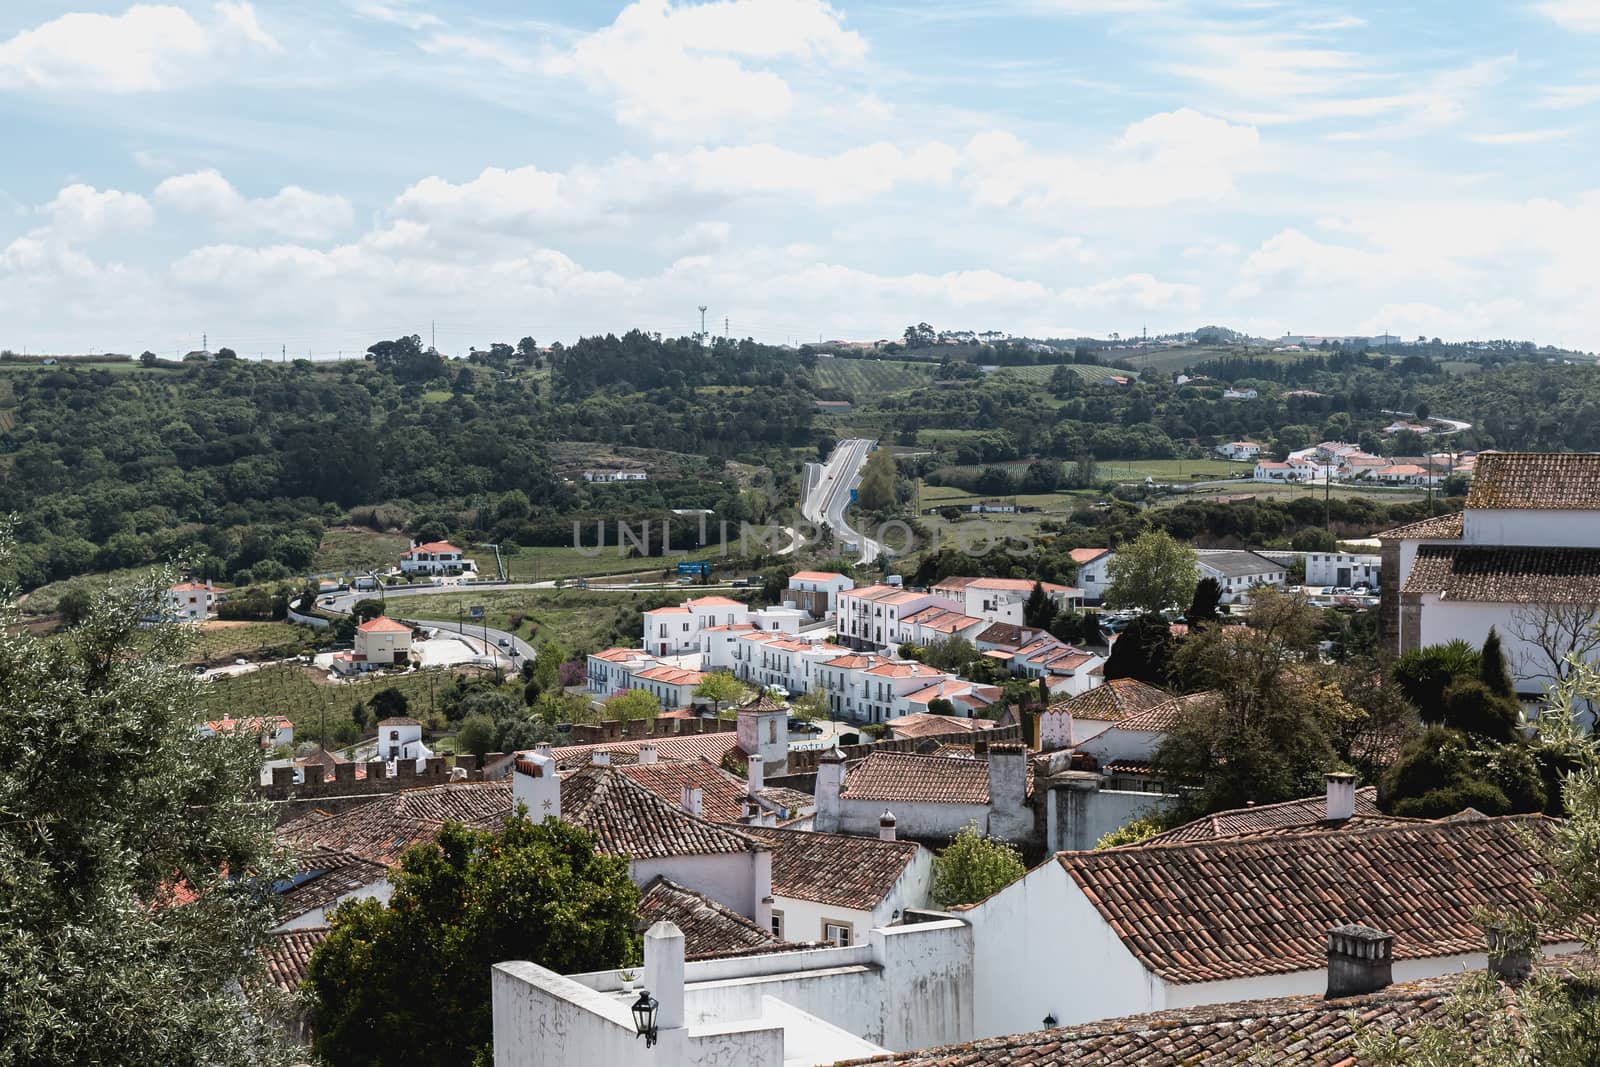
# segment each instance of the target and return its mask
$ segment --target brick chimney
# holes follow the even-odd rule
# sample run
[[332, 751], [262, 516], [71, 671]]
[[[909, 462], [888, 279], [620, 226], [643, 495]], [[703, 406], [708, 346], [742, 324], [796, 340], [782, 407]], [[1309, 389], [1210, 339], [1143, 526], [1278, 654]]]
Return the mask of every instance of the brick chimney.
[[657, 747], [653, 744], [647, 743], [640, 746], [637, 753], [637, 763], [641, 765], [657, 763], [658, 758]]
[[692, 816], [700, 817], [702, 813], [702, 787], [693, 785], [683, 785], [681, 796], [681, 806], [683, 811]]
[[754, 799], [764, 787], [764, 759], [759, 753], [753, 753], [747, 759], [747, 796]]
[[1355, 778], [1354, 774], [1333, 772], [1325, 774], [1326, 794], [1325, 820], [1330, 821], [1343, 821], [1351, 819], [1355, 813]]
[[897, 820], [892, 811], [885, 809], [879, 818], [879, 839], [883, 841], [895, 841]]
[[1392, 983], [1392, 962], [1393, 936], [1363, 925], [1351, 924], [1329, 929], [1327, 954], [1328, 974], [1326, 1000], [1371, 993], [1385, 988]]

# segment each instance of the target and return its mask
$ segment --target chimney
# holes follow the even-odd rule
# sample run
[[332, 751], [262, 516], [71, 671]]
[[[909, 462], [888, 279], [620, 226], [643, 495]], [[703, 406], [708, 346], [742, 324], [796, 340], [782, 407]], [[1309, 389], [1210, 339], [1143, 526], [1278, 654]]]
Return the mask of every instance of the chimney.
[[700, 817], [702, 813], [702, 787], [693, 785], [686, 785], [682, 786], [681, 803], [682, 810], [692, 816]]
[[991, 810], [1006, 810], [1015, 812], [1025, 807], [1026, 789], [1027, 751], [1021, 744], [993, 743], [988, 746], [989, 788]]
[[644, 968], [644, 988], [658, 1001], [657, 1026], [660, 1031], [682, 1028], [685, 1024], [685, 939], [679, 928], [670, 921], [658, 921], [645, 933], [643, 946]]
[[592, 751], [590, 755], [590, 761], [592, 765], [601, 766], [609, 766], [611, 753], [609, 751], [596, 749]]
[[1355, 775], [1347, 773], [1327, 773], [1325, 777], [1326, 789], [1326, 803], [1325, 820], [1330, 821], [1346, 821], [1355, 815]]
[[764, 787], [764, 761], [760, 753], [753, 753], [748, 757], [747, 766], [747, 796], [754, 799]]
[[640, 746], [637, 753], [637, 763], [641, 765], [656, 763], [658, 758], [657, 749], [654, 744], [647, 743]]
[[552, 746], [550, 742], [538, 742], [534, 749], [534, 753], [547, 757], [553, 757]]
[[1532, 940], [1531, 935], [1519, 937], [1519, 932], [1509, 925], [1500, 922], [1487, 927], [1488, 969], [1495, 978], [1513, 987], [1519, 986], [1533, 971]]
[[896, 818], [891, 810], [885, 809], [879, 818], [879, 840], [892, 842], [896, 840]]
[[1392, 962], [1393, 936], [1363, 925], [1351, 924], [1329, 929], [1327, 954], [1328, 980], [1325, 1000], [1371, 993], [1385, 988], [1392, 983]]
[[838, 833], [841, 811], [841, 794], [845, 784], [846, 764], [844, 755], [836, 748], [831, 748], [818, 759], [815, 790], [816, 808], [814, 827], [818, 832]]
[[532, 755], [515, 757], [512, 774], [513, 802], [527, 805], [529, 819], [538, 822], [548, 817], [560, 819], [561, 815], [561, 789], [555, 761], [548, 755], [535, 751]]

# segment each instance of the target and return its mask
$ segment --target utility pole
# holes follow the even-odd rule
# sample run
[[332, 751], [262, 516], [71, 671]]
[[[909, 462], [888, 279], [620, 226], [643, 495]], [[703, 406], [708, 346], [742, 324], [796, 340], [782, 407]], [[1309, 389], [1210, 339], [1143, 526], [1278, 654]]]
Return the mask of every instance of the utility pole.
[[286, 344], [281, 344], [280, 361], [282, 363], [286, 363]]
[[430, 346], [435, 352], [437, 351], [436, 320], [430, 320]]
[[725, 340], [729, 339], [730, 331], [729, 318], [725, 316], [724, 325], [724, 336]]
[[707, 305], [699, 305], [698, 309], [700, 313], [700, 342], [704, 345], [706, 338], [706, 324], [705, 320], [707, 308]]
[[203, 331], [202, 352], [209, 354], [208, 335]]

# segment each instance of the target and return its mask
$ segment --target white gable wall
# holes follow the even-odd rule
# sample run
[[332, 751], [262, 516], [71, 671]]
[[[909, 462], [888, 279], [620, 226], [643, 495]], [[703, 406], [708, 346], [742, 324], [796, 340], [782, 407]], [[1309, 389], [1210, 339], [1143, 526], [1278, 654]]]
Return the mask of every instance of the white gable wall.
[[1462, 544], [1488, 546], [1600, 547], [1600, 512], [1591, 510], [1497, 509], [1469, 509], [1464, 512]]

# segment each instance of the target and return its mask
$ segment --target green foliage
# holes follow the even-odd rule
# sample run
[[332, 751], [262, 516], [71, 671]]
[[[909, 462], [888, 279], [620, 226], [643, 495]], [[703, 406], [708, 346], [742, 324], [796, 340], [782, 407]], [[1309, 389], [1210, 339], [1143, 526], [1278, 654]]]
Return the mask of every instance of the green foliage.
[[1473, 678], [1465, 678], [1456, 681], [1446, 690], [1443, 703], [1443, 723], [1446, 727], [1501, 743], [1510, 742], [1517, 738], [1521, 718], [1520, 707], [1514, 698], [1494, 692], [1484, 683]]
[[1043, 588], [1039, 581], [1036, 580], [1024, 605], [1024, 623], [1029, 626], [1047, 630], [1052, 622], [1057, 611], [1057, 606]]
[[621, 721], [651, 719], [659, 715], [662, 709], [656, 698], [646, 690], [638, 689], [631, 689], [611, 697], [603, 702], [602, 715], [604, 719]]
[[929, 714], [942, 715], [952, 715], [956, 712], [953, 703], [949, 700], [942, 697], [938, 697], [929, 701], [927, 706]]
[[1219, 609], [1222, 593], [1220, 584], [1215, 578], [1204, 577], [1197, 580], [1186, 616], [1189, 625], [1199, 625], [1219, 619]]
[[354, 603], [350, 614], [360, 622], [365, 622], [383, 615], [385, 611], [385, 605], [383, 601], [375, 598], [364, 598]]
[[933, 861], [931, 897], [941, 907], [977, 903], [1022, 877], [1026, 871], [1019, 852], [1009, 843], [983, 835], [974, 824], [968, 824]]
[[1457, 678], [1476, 676], [1480, 668], [1480, 655], [1470, 644], [1458, 639], [1443, 645], [1429, 646], [1404, 653], [1391, 669], [1391, 678], [1418, 710], [1424, 722], [1436, 723], [1444, 720], [1445, 692]]
[[498, 834], [447, 824], [434, 844], [416, 845], [403, 856], [388, 904], [365, 900], [341, 906], [332, 916], [332, 933], [313, 955], [306, 984], [316, 1006], [316, 1051], [325, 1061], [348, 1067], [383, 1067], [435, 1063], [488, 1064], [491, 1054], [491, 966], [504, 960], [528, 960], [563, 974], [638, 964], [639, 948], [634, 933], [638, 896], [624, 858], [597, 853], [591, 834], [555, 819], [534, 824], [519, 812]]
[[561, 664], [567, 659], [569, 653], [554, 641], [541, 645], [536, 653], [533, 665], [531, 679], [541, 691], [553, 689], [559, 685]]
[[712, 701], [716, 711], [720, 712], [723, 705], [740, 702], [749, 694], [749, 689], [728, 671], [714, 671], [706, 674], [694, 690], [695, 696]]
[[948, 637], [937, 639], [924, 647], [922, 660], [928, 665], [945, 671], [959, 671], [979, 656], [974, 644], [956, 633]]
[[870, 511], [887, 511], [896, 505], [896, 470], [891, 447], [886, 444], [880, 444], [869, 455], [863, 470], [857, 496], [861, 508]]
[[497, 750], [495, 746], [498, 738], [498, 731], [494, 718], [480, 712], [466, 716], [457, 732], [455, 740], [457, 751], [469, 753], [481, 759], [486, 753]]
[[1501, 640], [1495, 627], [1491, 627], [1480, 652], [1480, 664], [1479, 679], [1490, 692], [1505, 697], [1514, 697], [1515, 693], [1512, 679], [1506, 664]]
[[380, 720], [388, 718], [405, 717], [409, 708], [409, 701], [405, 693], [391, 686], [374, 693], [367, 702], [376, 720]]
[[1105, 834], [1099, 839], [1094, 847], [1098, 849], [1110, 848], [1138, 843], [1162, 831], [1163, 827], [1159, 821], [1149, 818], [1137, 818], [1118, 828]]
[[[290, 868], [272, 838], [273, 815], [253, 791], [261, 757], [252, 737], [198, 738], [193, 725], [202, 718], [192, 678], [167, 666], [183, 658], [188, 631], [177, 627], [140, 628], [138, 618], [155, 614], [172, 574], [157, 574], [130, 588], [98, 595], [67, 639], [42, 639], [19, 627], [14, 604], [0, 606], [0, 766], [0, 1035], [0, 1062], [9, 1064], [262, 1065], [292, 1062], [293, 1054], [266, 1020], [276, 1007], [260, 990], [265, 974], [256, 950], [276, 922], [275, 900], [259, 888], [287, 875]], [[180, 881], [192, 898], [179, 906], [173, 889]]]
[[1542, 811], [1546, 805], [1546, 795], [1540, 771], [1526, 746], [1519, 744], [1501, 745], [1486, 741], [1472, 741], [1458, 731], [1436, 725], [1428, 728], [1407, 745], [1385, 776], [1382, 793], [1392, 813], [1410, 817], [1441, 818], [1471, 806], [1489, 815]]
[[827, 719], [829, 714], [825, 695], [821, 691], [813, 690], [790, 698], [790, 716], [807, 722]]
[[1174, 645], [1170, 625], [1164, 617], [1155, 613], [1146, 613], [1133, 620], [1117, 637], [1103, 670], [1105, 681], [1121, 678], [1133, 678], [1158, 687], [1168, 685], [1169, 663]]
[[1136, 608], [1149, 612], [1158, 612], [1185, 602], [1191, 597], [1198, 577], [1197, 558], [1192, 548], [1178, 542], [1164, 531], [1154, 530], [1140, 535], [1136, 540], [1119, 548], [1108, 566], [1109, 582], [1104, 599], [1107, 605], [1119, 608]]

